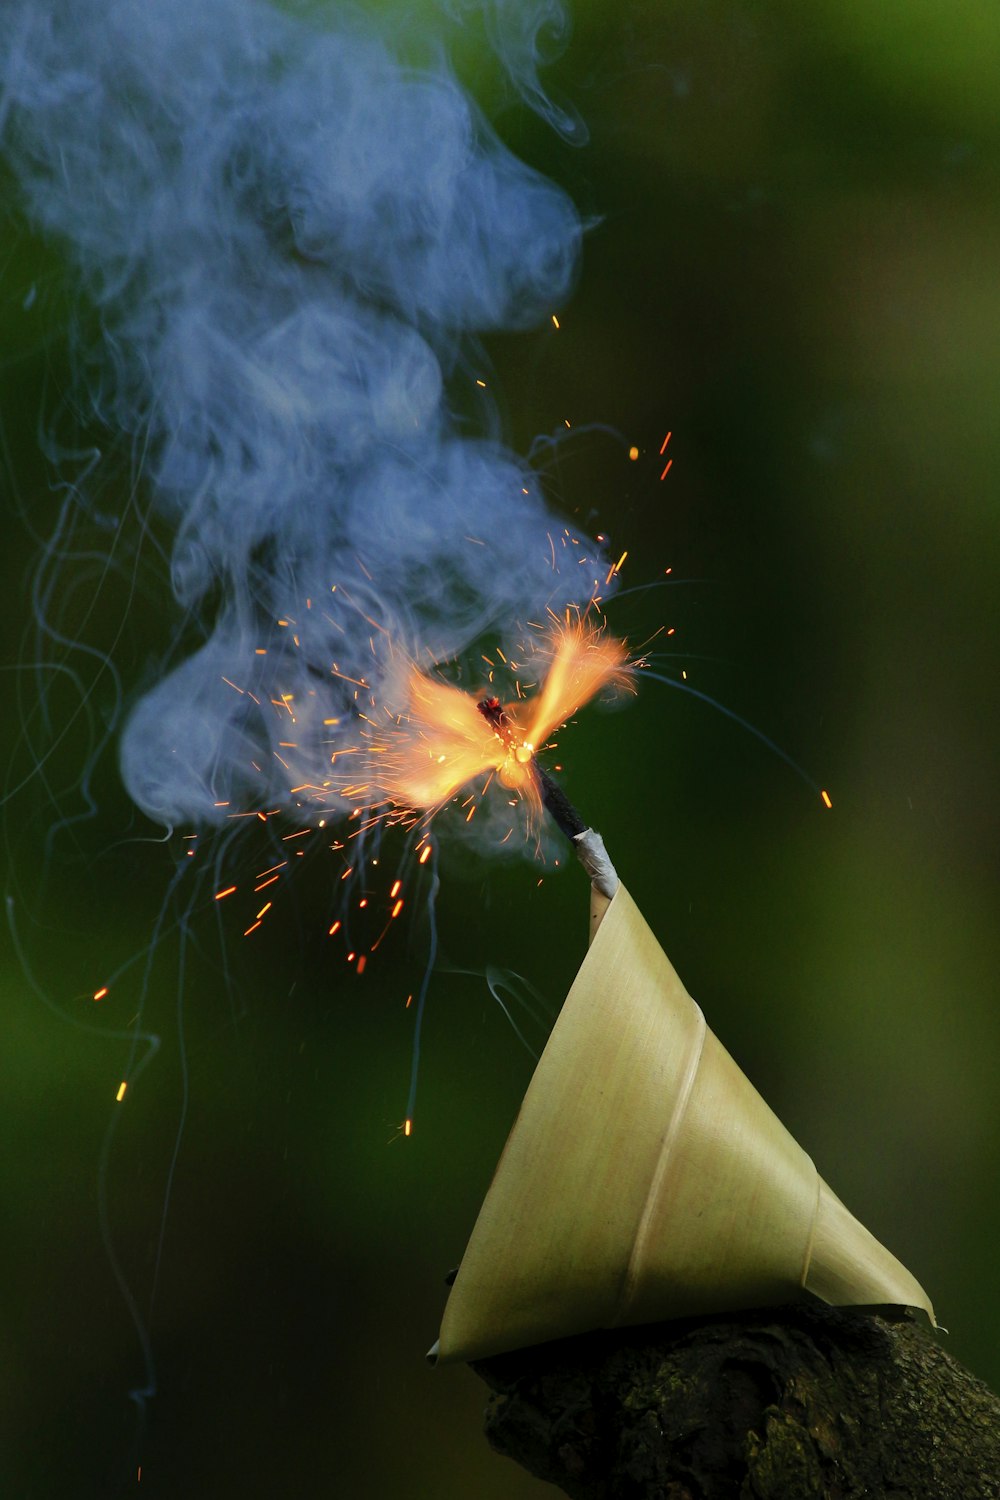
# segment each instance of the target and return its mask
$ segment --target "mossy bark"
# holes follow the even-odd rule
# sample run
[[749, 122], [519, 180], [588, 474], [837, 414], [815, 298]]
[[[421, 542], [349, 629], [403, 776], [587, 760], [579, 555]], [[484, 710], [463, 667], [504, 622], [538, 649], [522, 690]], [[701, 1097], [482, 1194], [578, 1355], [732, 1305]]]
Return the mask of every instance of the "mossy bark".
[[486, 1433], [493, 1447], [579, 1500], [869, 1500], [1000, 1500], [1000, 1400], [944, 1351], [933, 1335], [914, 1322], [846, 1309], [800, 1307], [587, 1335], [480, 1362], [474, 1367], [493, 1389], [486, 1411]]

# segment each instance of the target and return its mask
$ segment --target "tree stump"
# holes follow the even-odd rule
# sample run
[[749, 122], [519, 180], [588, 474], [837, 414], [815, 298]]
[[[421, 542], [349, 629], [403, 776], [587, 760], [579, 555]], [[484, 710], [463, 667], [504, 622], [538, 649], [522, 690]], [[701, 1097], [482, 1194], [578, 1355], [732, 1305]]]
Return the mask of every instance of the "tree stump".
[[590, 1334], [478, 1362], [474, 1367], [491, 1388], [485, 1422], [490, 1445], [576, 1500], [809, 1500], [1000, 1500], [1000, 1400], [945, 1352], [932, 1335], [908, 1315], [801, 1305], [777, 1310]]

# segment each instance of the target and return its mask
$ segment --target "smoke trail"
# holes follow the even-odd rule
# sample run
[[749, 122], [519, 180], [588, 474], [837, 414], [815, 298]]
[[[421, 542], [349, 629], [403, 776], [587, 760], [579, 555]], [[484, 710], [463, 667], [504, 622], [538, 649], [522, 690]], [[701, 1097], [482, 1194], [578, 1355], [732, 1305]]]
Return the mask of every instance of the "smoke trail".
[[[228, 807], [281, 807], [302, 817], [303, 792], [351, 741], [359, 691], [390, 713], [399, 653], [437, 661], [458, 655], [483, 633], [588, 598], [603, 577], [600, 561], [562, 576], [554, 569], [553, 522], [529, 469], [491, 438], [462, 436], [446, 395], [477, 332], [528, 327], [560, 305], [572, 288], [580, 241], [580, 219], [564, 193], [512, 156], [483, 122], [441, 60], [418, 68], [396, 56], [374, 23], [342, 8], [304, 18], [244, 0], [27, 0], [7, 7], [0, 53], [0, 129], [32, 222], [64, 243], [102, 322], [101, 374], [88, 388], [98, 418], [132, 439], [153, 504], [174, 528], [170, 576], [180, 615], [206, 621], [203, 644], [153, 686], [132, 710], [121, 737], [121, 770], [131, 796], [150, 817], [166, 825], [220, 823]], [[574, 119], [543, 98], [537, 77], [539, 27], [559, 18], [556, 9], [496, 2], [487, 23], [524, 96], [568, 134]]]

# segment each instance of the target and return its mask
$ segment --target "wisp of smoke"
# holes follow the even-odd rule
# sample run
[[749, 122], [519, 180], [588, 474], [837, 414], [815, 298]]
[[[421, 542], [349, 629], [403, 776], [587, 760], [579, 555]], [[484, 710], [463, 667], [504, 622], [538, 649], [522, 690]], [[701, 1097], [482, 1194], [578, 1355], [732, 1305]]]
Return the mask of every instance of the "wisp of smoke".
[[[171, 580], [180, 618], [206, 620], [202, 643], [135, 703], [121, 734], [121, 771], [133, 800], [161, 825], [220, 823], [233, 806], [281, 808], [302, 818], [301, 766], [317, 778], [352, 737], [359, 691], [391, 717], [399, 656], [429, 664], [458, 656], [484, 632], [589, 599], [605, 572], [596, 546], [592, 566], [557, 571], [552, 518], [531, 470], [490, 436], [468, 436], [452, 409], [447, 390], [460, 374], [470, 387], [469, 340], [487, 330], [526, 328], [550, 314], [571, 292], [582, 233], [567, 195], [513, 156], [482, 120], [435, 49], [419, 68], [394, 53], [386, 28], [344, 6], [298, 14], [243, 0], [7, 0], [0, 43], [0, 142], [17, 175], [30, 220], [63, 244], [101, 321], [100, 377], [87, 385], [98, 418], [132, 441], [152, 504], [172, 528]], [[486, 25], [524, 97], [569, 135], [574, 120], [544, 98], [537, 75], [539, 28], [560, 18], [555, 6], [492, 2]], [[297, 777], [287, 769], [288, 741], [295, 740]]]

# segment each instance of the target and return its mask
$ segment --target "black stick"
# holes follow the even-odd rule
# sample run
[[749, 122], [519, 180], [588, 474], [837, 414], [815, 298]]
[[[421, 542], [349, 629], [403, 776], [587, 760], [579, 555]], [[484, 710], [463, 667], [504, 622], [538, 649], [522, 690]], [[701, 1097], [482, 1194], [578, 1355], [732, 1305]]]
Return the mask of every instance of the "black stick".
[[588, 827], [563, 790], [541, 766], [536, 760], [532, 760], [532, 768], [543, 804], [563, 834], [571, 841], [575, 841]]
[[[562, 789], [532, 756], [529, 767], [535, 779], [542, 803], [562, 833], [572, 842], [579, 838], [590, 826], [583, 820]], [[498, 698], [488, 698], [478, 702], [477, 707], [502, 743], [509, 747], [517, 742], [516, 730]]]

